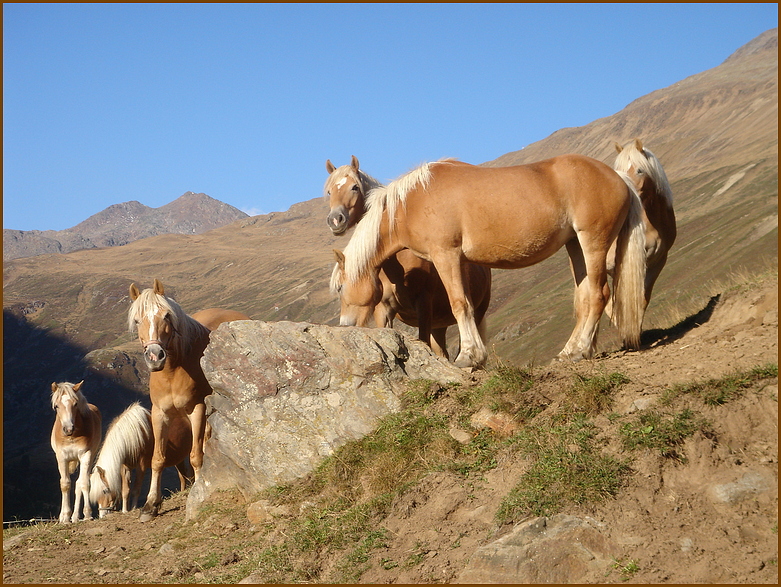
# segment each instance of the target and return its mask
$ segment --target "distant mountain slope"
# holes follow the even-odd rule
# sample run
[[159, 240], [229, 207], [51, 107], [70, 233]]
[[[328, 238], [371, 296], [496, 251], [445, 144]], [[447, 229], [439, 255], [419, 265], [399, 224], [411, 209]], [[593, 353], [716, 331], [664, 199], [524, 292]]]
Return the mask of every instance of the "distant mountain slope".
[[112, 205], [75, 226], [61, 231], [24, 231], [3, 229], [3, 260], [53, 253], [67, 253], [77, 250], [124, 245], [140, 239], [163, 234], [198, 234], [247, 217], [246, 213], [201, 193], [187, 192], [176, 200], [159, 208], [151, 208], [135, 201]]

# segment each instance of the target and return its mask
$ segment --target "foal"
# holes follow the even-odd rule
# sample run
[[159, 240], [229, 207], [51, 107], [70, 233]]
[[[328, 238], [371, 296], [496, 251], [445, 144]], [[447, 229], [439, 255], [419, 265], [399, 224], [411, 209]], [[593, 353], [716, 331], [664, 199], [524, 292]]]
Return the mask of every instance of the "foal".
[[[83, 381], [76, 384], [65, 382], [51, 384], [52, 393], [51, 404], [57, 414], [51, 435], [51, 444], [56, 456], [60, 477], [60, 486], [62, 497], [59, 523], [69, 523], [78, 521], [82, 501], [84, 519], [93, 519], [89, 497], [89, 474], [100, 444], [102, 418], [99, 409], [94, 405], [88, 402], [80, 390], [83, 385]], [[70, 503], [71, 476], [79, 466], [80, 468], [75, 490], [75, 504], [72, 510]]]

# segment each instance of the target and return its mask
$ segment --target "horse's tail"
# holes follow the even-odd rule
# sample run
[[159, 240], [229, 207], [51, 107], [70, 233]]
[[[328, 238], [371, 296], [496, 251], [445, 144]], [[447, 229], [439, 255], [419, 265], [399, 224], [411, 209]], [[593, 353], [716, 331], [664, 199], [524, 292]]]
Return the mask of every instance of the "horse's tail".
[[630, 193], [630, 210], [617, 238], [615, 269], [613, 281], [613, 320], [623, 341], [625, 347], [635, 349], [640, 348], [640, 339], [645, 309], [645, 281], [646, 267], [645, 244], [645, 230], [642, 214], [642, 203], [632, 182], [625, 174], [619, 173], [626, 184]]

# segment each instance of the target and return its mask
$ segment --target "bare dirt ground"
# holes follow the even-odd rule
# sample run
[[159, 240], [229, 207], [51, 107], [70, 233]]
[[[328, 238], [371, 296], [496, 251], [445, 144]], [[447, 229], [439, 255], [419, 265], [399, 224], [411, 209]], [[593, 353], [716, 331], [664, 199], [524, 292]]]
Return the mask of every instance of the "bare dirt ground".
[[[566, 513], [596, 519], [605, 535], [618, 546], [615, 563], [580, 580], [590, 583], [778, 583], [777, 544], [778, 415], [777, 377], [750, 388], [739, 398], [716, 407], [696, 406], [710, 424], [711, 433], [690, 436], [682, 447], [686, 463], [665, 458], [653, 451], [637, 454], [632, 463], [633, 475], [617, 496], [597, 504], [570, 507]], [[185, 522], [186, 493], [166, 498], [158, 518], [142, 525], [134, 514], [118, 514], [69, 526], [46, 524], [4, 530], [3, 583], [143, 583], [264, 582], [264, 577], [253, 574], [258, 554], [286, 534], [284, 523], [275, 521], [271, 530], [248, 517], [248, 506], [238, 493], [224, 492], [210, 499], [195, 521]], [[613, 412], [624, 415], [652, 406], [672, 384], [700, 381], [778, 361], [778, 287], [776, 275], [764, 282], [725, 291], [705, 323], [678, 334], [669, 334], [640, 352], [613, 353], [579, 364], [535, 368], [550, 381], [545, 393], [555, 397], [556, 385], [576, 373], [624, 373], [630, 380], [615, 397]], [[432, 473], [400, 497], [383, 525], [391, 538], [369, 554], [367, 570], [358, 581], [368, 583], [431, 583], [456, 581], [476, 549], [510, 531], [497, 526], [493, 517], [500, 499], [513, 487], [526, 464], [508, 460], [478, 479], [467, 480], [447, 472]], [[338, 553], [320, 562], [319, 581], [330, 581], [340, 559]], [[595, 420], [607, 437], [618, 424], [602, 414]]]

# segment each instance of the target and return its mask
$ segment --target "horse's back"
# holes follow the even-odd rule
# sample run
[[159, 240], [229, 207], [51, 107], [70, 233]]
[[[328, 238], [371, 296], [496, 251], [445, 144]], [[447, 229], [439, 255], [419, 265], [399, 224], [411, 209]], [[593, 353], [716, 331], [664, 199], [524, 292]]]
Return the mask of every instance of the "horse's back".
[[238, 311], [215, 308], [210, 308], [195, 313], [191, 316], [208, 329], [213, 330], [218, 327], [221, 323], [239, 320], [250, 320], [248, 316]]

